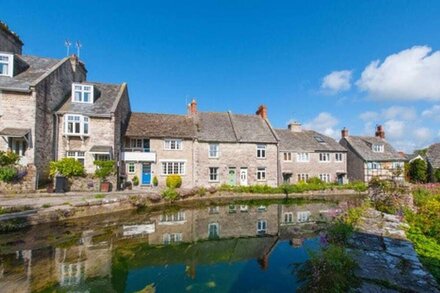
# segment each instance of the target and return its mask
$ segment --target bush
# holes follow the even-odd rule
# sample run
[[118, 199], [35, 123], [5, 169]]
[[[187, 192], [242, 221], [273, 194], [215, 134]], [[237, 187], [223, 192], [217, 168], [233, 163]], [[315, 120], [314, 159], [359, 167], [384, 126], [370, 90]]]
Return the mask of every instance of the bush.
[[324, 183], [320, 178], [316, 177], [313, 177], [309, 178], [306, 182], [306, 183], [314, 185], [313, 184], [319, 185]]
[[438, 169], [436, 169], [434, 173], [434, 181], [436, 182], [440, 182], [440, 168]]
[[132, 179], [132, 182], [134, 186], [138, 186], [139, 184], [139, 180], [138, 176], [135, 175]]
[[50, 162], [50, 176], [53, 177], [58, 174], [60, 174], [64, 176], [69, 178], [75, 176], [83, 176], [85, 172], [84, 167], [81, 163], [73, 158], [64, 158], [58, 161], [54, 161]]
[[17, 170], [13, 167], [0, 167], [0, 181], [7, 182], [11, 182], [16, 178], [17, 174]]
[[152, 181], [153, 185], [153, 186], [157, 187], [158, 185], [158, 180], [157, 176], [154, 176], [153, 179], [153, 183]]
[[310, 258], [300, 266], [296, 273], [298, 280], [302, 283], [298, 291], [299, 292], [348, 292], [350, 288], [357, 287], [359, 283], [359, 281], [354, 274], [357, 264], [347, 252], [344, 247], [333, 245], [329, 245], [328, 247], [318, 252], [310, 254]]
[[421, 159], [416, 159], [409, 164], [409, 175], [411, 182], [415, 182], [416, 183], [420, 182], [423, 183], [427, 181], [427, 165], [425, 161]]
[[201, 187], [197, 190], [197, 194], [201, 197], [205, 196], [207, 191], [205, 187]]
[[172, 201], [170, 202], [177, 200], [180, 196], [180, 194], [173, 188], [167, 188], [167, 189], [163, 191], [162, 196], [165, 200]]
[[327, 229], [327, 239], [329, 243], [340, 245], [345, 245], [353, 232], [354, 229], [352, 225], [340, 220], [338, 221], [337, 221], [333, 224]]
[[5, 152], [4, 151], [0, 151], [0, 166], [8, 166], [15, 165], [18, 163], [19, 159], [19, 155], [15, 153], [9, 151]]
[[169, 188], [180, 188], [182, 184], [182, 179], [180, 175], [168, 175], [166, 179], [166, 186]]
[[101, 181], [105, 181], [106, 180], [108, 176], [113, 175], [116, 171], [115, 165], [115, 161], [111, 160], [102, 161], [98, 160], [96, 161], [94, 161], [94, 165], [98, 167], [96, 168], [95, 172], [95, 176], [101, 179]]

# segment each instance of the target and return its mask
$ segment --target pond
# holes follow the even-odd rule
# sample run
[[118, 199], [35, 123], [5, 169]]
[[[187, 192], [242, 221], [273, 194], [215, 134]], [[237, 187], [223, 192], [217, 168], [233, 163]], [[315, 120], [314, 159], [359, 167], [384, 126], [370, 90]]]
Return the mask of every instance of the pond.
[[273, 201], [258, 201], [200, 204], [196, 207], [170, 206], [152, 210], [140, 210], [66, 222], [35, 226], [17, 232], [0, 235], [0, 292], [137, 292], [187, 292], [272, 292], [295, 291], [298, 285], [295, 275], [296, 266], [308, 259], [308, 252], [320, 249], [319, 233], [338, 215], [348, 208], [357, 205], [357, 201], [342, 200], [333, 202]]

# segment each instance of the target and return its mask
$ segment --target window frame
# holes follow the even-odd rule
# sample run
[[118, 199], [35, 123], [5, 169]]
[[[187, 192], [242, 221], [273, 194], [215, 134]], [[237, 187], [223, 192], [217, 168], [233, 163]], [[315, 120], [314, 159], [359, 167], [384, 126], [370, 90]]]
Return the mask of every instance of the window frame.
[[258, 167], [256, 173], [256, 180], [259, 181], [267, 181], [267, 168], [265, 167]]
[[331, 158], [330, 153], [326, 152], [320, 152], [319, 155], [319, 162], [322, 163], [329, 163], [331, 162]]
[[[89, 84], [72, 83], [72, 94], [71, 99], [73, 103], [78, 103], [93, 104], [94, 102], [94, 86]], [[89, 94], [89, 99], [88, 101], [84, 101], [86, 92], [87, 93]], [[77, 91], [80, 95], [80, 96], [79, 100], [76, 100], [76, 95]], [[90, 88], [91, 89], [86, 89], [86, 88]], [[76, 88], [78, 87], [79, 89]]]
[[[208, 170], [209, 174], [208, 175], [208, 181], [211, 182], [219, 182], [220, 180], [219, 171], [219, 167], [209, 167]], [[213, 179], [213, 176], [215, 176], [215, 179]], [[213, 172], [214, 171], [216, 172]]]
[[[343, 162], [343, 153], [335, 153], [335, 162]], [[341, 158], [338, 158], [339, 157]]]
[[292, 160], [292, 153], [290, 152], [284, 152], [283, 154], [283, 158], [284, 162], [291, 162]]
[[309, 174], [307, 173], [297, 173], [297, 180], [298, 178], [297, 182], [302, 182], [300, 181], [307, 182], [309, 178]]
[[[178, 151], [183, 150], [183, 143], [182, 139], [173, 139], [169, 138], [171, 139], [164, 139], [164, 150], [171, 151]], [[173, 146], [173, 142], [174, 144], [174, 149]]]
[[257, 234], [265, 234], [267, 233], [267, 229], [268, 225], [267, 224], [267, 220], [265, 219], [258, 219], [257, 224], [257, 228], [256, 230]]
[[[220, 154], [220, 150], [219, 145], [218, 143], [209, 143], [208, 146], [208, 158], [219, 158]], [[214, 149], [211, 148], [214, 147]]]
[[[215, 222], [213, 223], [209, 223], [208, 226], [208, 239], [216, 238], [220, 238], [220, 227], [219, 223]], [[211, 226], [216, 227], [215, 229], [216, 235], [211, 235]]]
[[[0, 64], [5, 64], [6, 66], [6, 70], [7, 72], [2, 74], [1, 72], [0, 75], [0, 76], [4, 76], [13, 77], [13, 75], [14, 69], [13, 71], [14, 65], [14, 56], [13, 54], [1, 53], [0, 54]], [[8, 59], [7, 61], [3, 60], [1, 60], [2, 58], [6, 58]]]
[[383, 153], [384, 151], [384, 144], [373, 144], [372, 147], [372, 151], [376, 153]]
[[265, 144], [257, 144], [256, 149], [256, 153], [257, 159], [266, 159], [267, 145]]
[[[65, 135], [74, 136], [89, 136], [90, 134], [90, 118], [87, 116], [76, 114], [65, 114], [64, 117], [64, 133]], [[69, 123], [72, 123], [72, 128], [73, 132], [69, 132]], [[75, 131], [76, 127], [76, 124], [79, 124], [79, 132]], [[69, 118], [73, 118], [73, 120], [69, 120]], [[86, 128], [87, 132], [84, 131]], [[78, 120], [74, 119], [78, 118]]]
[[320, 173], [319, 176], [320, 180], [326, 183], [330, 183], [331, 181], [331, 174], [327, 173]]
[[[310, 211], [298, 211], [297, 214], [297, 222], [302, 223], [304, 223], [309, 222], [311, 214]], [[306, 219], [305, 220], [305, 215], [308, 218]]]
[[176, 244], [182, 242], [183, 234], [184, 233], [165, 233], [162, 238], [163, 240], [163, 244], [165, 245]]
[[285, 212], [284, 215], [284, 223], [286, 224], [293, 223], [293, 212]]
[[66, 157], [69, 158], [73, 158], [78, 161], [82, 163], [83, 166], [85, 166], [85, 162], [86, 152], [84, 151], [66, 151]]
[[[161, 161], [161, 174], [162, 176], [171, 175], [185, 175], [186, 169], [186, 161], [182, 161], [176, 160], [177, 161], [171, 160], [173, 161]], [[173, 172], [176, 170], [176, 166], [178, 171], [179, 172]], [[168, 165], [171, 164], [171, 167]], [[171, 172], [168, 171], [172, 170], [171, 171]], [[176, 165], [177, 163], [177, 167]]]
[[[136, 172], [136, 164], [134, 162], [131, 162], [127, 163], [127, 173], [130, 174], [135, 174]], [[133, 171], [130, 171], [131, 167], [133, 167]]]
[[296, 153], [297, 158], [297, 162], [301, 162], [302, 163], [306, 162], [310, 162], [310, 154], [307, 152]]

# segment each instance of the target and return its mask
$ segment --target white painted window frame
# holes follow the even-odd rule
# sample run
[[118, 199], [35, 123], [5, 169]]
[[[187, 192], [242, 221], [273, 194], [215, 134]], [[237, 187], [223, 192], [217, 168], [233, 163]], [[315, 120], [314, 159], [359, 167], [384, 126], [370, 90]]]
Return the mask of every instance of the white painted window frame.
[[[72, 83], [72, 94], [71, 98], [73, 103], [78, 103], [93, 104], [94, 102], [94, 86], [89, 84], [86, 84]], [[84, 98], [86, 93], [90, 93], [89, 100], [90, 101], [84, 101]], [[80, 100], [75, 100], [75, 95], [77, 92], [80, 93]], [[90, 89], [85, 89], [88, 88]]]
[[[220, 150], [219, 145], [218, 143], [210, 143], [208, 146], [208, 157], [211, 158], [219, 158], [220, 154]], [[214, 149], [211, 148], [213, 147]]]
[[[209, 174], [208, 175], [208, 181], [211, 182], [219, 182], [220, 180], [219, 171], [219, 167], [209, 167], [208, 170]], [[215, 176], [215, 179], [212, 179], [212, 176]], [[213, 171], [215, 170], [215, 172], [211, 172]]]
[[[185, 175], [186, 169], [186, 161], [180, 160], [162, 160], [160, 161], [161, 165], [161, 175]], [[174, 172], [175, 168], [174, 164], [179, 164], [178, 169], [178, 173], [176, 173]], [[168, 172], [169, 169], [168, 164], [172, 164], [172, 173]], [[164, 163], [166, 166], [166, 168], [164, 168]]]
[[[90, 118], [87, 116], [75, 114], [65, 114], [64, 117], [64, 133], [65, 135], [74, 136], [89, 136], [90, 134]], [[78, 123], [80, 124], [80, 131], [79, 133], [73, 132], [69, 132], [69, 123], [73, 123], [73, 128], [71, 129], [75, 130], [75, 124]], [[87, 133], [84, 132], [85, 126], [86, 124], [87, 126]], [[74, 120], [69, 120], [69, 118], [78, 118], [78, 120], [72, 119]]]
[[[4, 75], [0, 73], [0, 76], [4, 76], [13, 77], [14, 67], [14, 55], [12, 54], [0, 53], [0, 64], [6, 64], [7, 66], [7, 71]], [[1, 60], [1, 58], [5, 58], [9, 59], [7, 61], [3, 60]]]
[[257, 181], [266, 181], [267, 179], [267, 168], [265, 167], [258, 167], [256, 173], [256, 177]]
[[[170, 139], [164, 139], [164, 150], [171, 151], [178, 151], [183, 150], [183, 141], [180, 139], [174, 139], [168, 138]], [[173, 145], [174, 143], [174, 147], [172, 147]]]
[[266, 159], [267, 145], [265, 144], [257, 144], [256, 149], [256, 153], [257, 159]]
[[319, 155], [319, 162], [322, 163], [330, 163], [331, 161], [331, 157], [330, 153], [326, 152], [320, 152]]
[[295, 154], [297, 155], [297, 162], [304, 163], [310, 162], [310, 154], [306, 152], [303, 152]]

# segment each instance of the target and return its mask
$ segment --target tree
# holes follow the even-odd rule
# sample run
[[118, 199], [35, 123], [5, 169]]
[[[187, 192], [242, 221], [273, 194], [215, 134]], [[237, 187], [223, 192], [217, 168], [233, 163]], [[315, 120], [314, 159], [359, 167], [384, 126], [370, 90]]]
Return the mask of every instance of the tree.
[[409, 170], [410, 181], [413, 182], [421, 183], [425, 183], [427, 180], [427, 173], [428, 175], [427, 169], [427, 165], [425, 161], [421, 159], [416, 159], [410, 163]]

